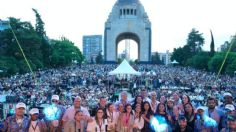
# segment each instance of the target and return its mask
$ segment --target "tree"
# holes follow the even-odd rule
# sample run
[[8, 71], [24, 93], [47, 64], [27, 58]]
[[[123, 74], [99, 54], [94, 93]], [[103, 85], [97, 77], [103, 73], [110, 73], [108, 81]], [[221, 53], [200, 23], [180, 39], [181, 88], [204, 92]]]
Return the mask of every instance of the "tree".
[[[231, 38], [229, 46], [233, 45], [232, 46], [230, 51], [232, 52], [236, 52], [236, 33], [233, 37], [232, 35], [232, 38]], [[228, 48], [229, 48], [229, 47], [228, 46]]]
[[156, 53], [150, 57], [153, 57], [151, 58], [152, 62], [152, 64], [161, 64], [162, 62], [160, 59], [158, 52], [154, 52]]
[[200, 34], [198, 30], [197, 32], [197, 30], [193, 28], [189, 34], [188, 33], [187, 44], [190, 48], [190, 52], [191, 50], [192, 55], [194, 55], [199, 52], [202, 51], [202, 47], [204, 43], [204, 39], [201, 32]]
[[235, 75], [236, 75], [236, 59], [234, 59], [234, 61], [226, 67], [226, 73], [232, 76]]
[[47, 36], [46, 37], [46, 33], [44, 27], [44, 23], [42, 19], [41, 20], [41, 16], [36, 9], [32, 8], [34, 9], [32, 9], [35, 14], [36, 18], [36, 20], [35, 29], [41, 40], [41, 45], [42, 43], [41, 47], [40, 47], [43, 53], [43, 61], [44, 65], [48, 66], [50, 65], [50, 61], [49, 57], [50, 59], [51, 49], [52, 51], [50, 44], [49, 45], [49, 40]]
[[189, 59], [188, 60], [187, 62], [189, 66], [193, 67], [197, 69], [209, 70], [208, 69], [208, 63], [210, 59], [209, 53], [207, 52], [199, 52], [198, 54]]
[[103, 57], [100, 51], [99, 53], [96, 57], [96, 63], [98, 64], [102, 64], [103, 62]]
[[211, 57], [214, 56], [215, 52], [215, 48], [214, 39], [211, 29], [210, 31], [211, 35], [211, 39], [210, 50], [210, 55]]
[[78, 47], [74, 46], [74, 43], [68, 40], [67, 38], [63, 37], [62, 36], [61, 40], [52, 40], [52, 54], [50, 60], [51, 60], [51, 64], [53, 67], [57, 67], [66, 66], [70, 65], [75, 62], [81, 64], [84, 59], [80, 50]]

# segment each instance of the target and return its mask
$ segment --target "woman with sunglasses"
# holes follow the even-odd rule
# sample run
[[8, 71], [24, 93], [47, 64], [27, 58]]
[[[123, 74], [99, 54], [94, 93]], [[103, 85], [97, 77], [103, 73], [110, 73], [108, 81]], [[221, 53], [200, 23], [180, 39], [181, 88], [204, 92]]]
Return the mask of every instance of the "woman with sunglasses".
[[87, 121], [86, 123], [86, 121], [82, 119], [83, 115], [83, 112], [81, 110], [77, 110], [79, 111], [76, 111], [74, 118], [74, 120], [69, 121], [65, 124], [64, 131], [65, 132], [86, 132]]
[[104, 113], [102, 108], [98, 108], [96, 112], [95, 117], [93, 121], [88, 123], [87, 130], [87, 132], [107, 132], [107, 130], [108, 126], [107, 119], [105, 119], [103, 115], [106, 113]]

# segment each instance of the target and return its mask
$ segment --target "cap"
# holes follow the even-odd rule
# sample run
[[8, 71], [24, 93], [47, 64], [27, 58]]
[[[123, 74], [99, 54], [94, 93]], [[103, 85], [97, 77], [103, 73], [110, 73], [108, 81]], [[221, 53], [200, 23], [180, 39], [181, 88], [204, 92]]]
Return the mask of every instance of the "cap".
[[223, 97], [228, 96], [232, 97], [232, 94], [228, 92], [227, 92], [223, 94]]
[[205, 107], [204, 106], [200, 106], [195, 110], [197, 111], [201, 109], [201, 110], [205, 111]]
[[52, 95], [51, 101], [52, 100], [59, 100], [59, 96], [57, 95]]
[[236, 121], [236, 115], [228, 115], [227, 118], [228, 121]]
[[39, 114], [39, 109], [37, 108], [32, 108], [29, 112], [30, 115], [37, 114]]
[[169, 98], [167, 101], [168, 103], [170, 101], [175, 102], [173, 98]]
[[17, 108], [22, 108], [26, 109], [26, 107], [25, 103], [19, 102], [21, 103], [17, 103], [16, 108], [19, 109]]
[[225, 109], [227, 109], [231, 111], [234, 111], [235, 109], [234, 105], [230, 104], [226, 104], [228, 105], [225, 105]]

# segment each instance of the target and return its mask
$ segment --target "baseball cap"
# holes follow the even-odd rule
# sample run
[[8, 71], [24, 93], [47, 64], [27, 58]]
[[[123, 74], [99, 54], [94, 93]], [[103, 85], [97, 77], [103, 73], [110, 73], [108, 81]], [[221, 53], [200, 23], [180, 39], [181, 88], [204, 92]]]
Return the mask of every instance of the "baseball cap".
[[26, 109], [26, 107], [25, 103], [21, 102], [17, 103], [16, 108], [19, 109], [17, 108], [22, 108]]
[[227, 109], [231, 111], [234, 111], [235, 109], [234, 105], [230, 104], [226, 104], [228, 105], [225, 105], [225, 109]]
[[59, 100], [59, 96], [57, 95], [52, 95], [51, 101], [52, 100]]
[[227, 92], [223, 94], [223, 97], [228, 96], [232, 97], [232, 94], [228, 92]]
[[204, 106], [200, 106], [195, 110], [197, 111], [201, 109], [201, 110], [205, 111], [206, 108]]
[[39, 114], [39, 109], [37, 108], [32, 108], [29, 112], [30, 115], [37, 114]]
[[236, 121], [236, 115], [228, 115], [227, 118], [228, 121]]

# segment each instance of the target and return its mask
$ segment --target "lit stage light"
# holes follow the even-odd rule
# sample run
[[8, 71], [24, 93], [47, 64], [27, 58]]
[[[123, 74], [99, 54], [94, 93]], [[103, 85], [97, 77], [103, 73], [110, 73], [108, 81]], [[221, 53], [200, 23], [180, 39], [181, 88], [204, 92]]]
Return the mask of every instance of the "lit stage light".
[[168, 125], [165, 118], [160, 116], [156, 116], [154, 117], [150, 120], [150, 122], [151, 126], [154, 131], [157, 132], [164, 132], [168, 130]]
[[49, 121], [54, 120], [58, 120], [60, 118], [61, 112], [59, 108], [58, 110], [58, 107], [54, 105], [51, 105], [47, 107], [43, 110], [43, 112], [45, 116], [46, 120], [51, 120]]

